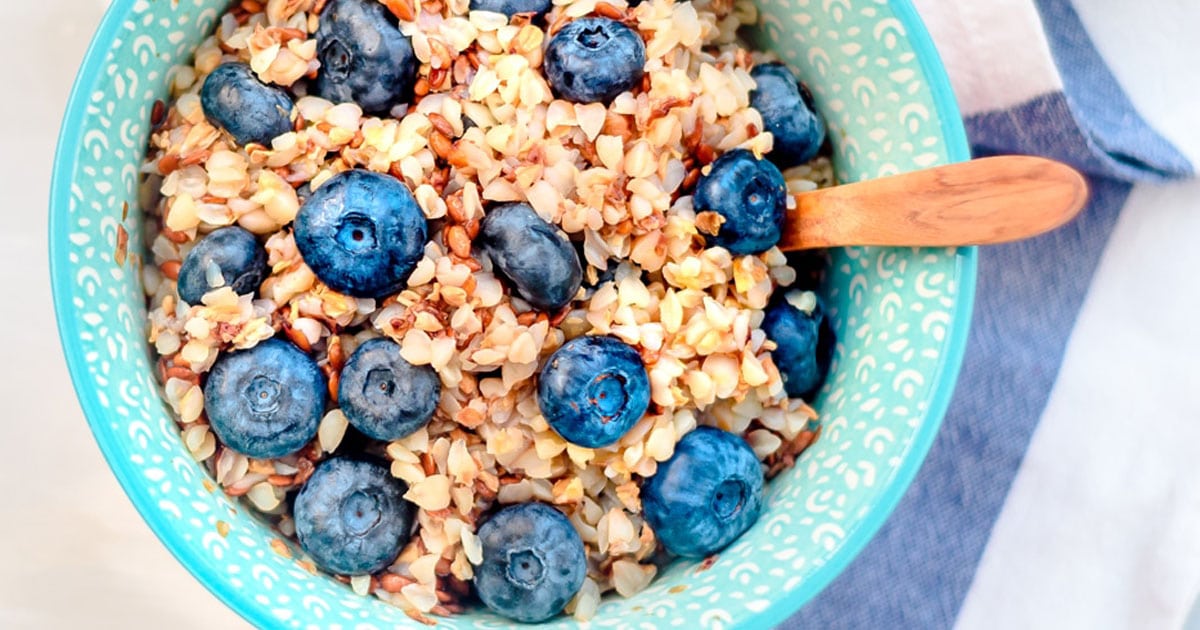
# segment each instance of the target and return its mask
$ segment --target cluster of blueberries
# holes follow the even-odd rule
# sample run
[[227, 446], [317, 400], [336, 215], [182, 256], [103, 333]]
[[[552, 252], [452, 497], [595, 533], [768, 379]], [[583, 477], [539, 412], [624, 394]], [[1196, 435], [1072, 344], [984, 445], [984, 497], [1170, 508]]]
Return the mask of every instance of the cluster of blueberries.
[[[293, 226], [298, 250], [317, 277], [333, 289], [357, 297], [381, 297], [401, 291], [424, 251], [430, 228], [409, 189], [392, 176], [351, 169], [306, 194]], [[824, 141], [825, 125], [814, 112], [811, 98], [781, 64], [762, 64], [752, 71], [758, 85], [751, 98], [777, 142], [770, 162], [741, 149], [722, 154], [694, 189], [695, 209], [715, 211], [726, 219], [710, 243], [740, 255], [761, 253], [779, 242], [787, 192], [779, 169], [811, 160]], [[752, 525], [762, 508], [763, 471], [753, 452], [739, 436], [704, 426], [689, 433], [641, 489], [645, 517], [667, 550], [684, 557], [702, 557], [723, 549]], [[227, 447], [252, 458], [273, 458], [295, 453], [311, 441], [328, 404], [327, 383], [313, 358], [286, 340], [273, 339], [220, 356], [205, 380], [203, 396], [212, 428]], [[300, 546], [325, 570], [344, 575], [375, 573], [388, 567], [411, 536], [415, 508], [402, 498], [406, 488], [382, 464], [362, 457], [340, 455], [322, 462], [295, 498], [293, 514]], [[545, 504], [527, 503], [498, 510], [478, 530], [485, 555], [473, 581], [478, 597], [494, 611], [520, 621], [535, 622], [554, 617], [581, 587], [588, 567], [584, 546], [566, 516]], [[650, 405], [650, 380], [638, 350], [610, 336], [583, 336], [567, 342], [550, 357], [538, 377], [537, 401], [549, 425], [570, 443], [593, 448], [614, 444], [644, 416]], [[410, 98], [418, 65], [409, 42], [382, 4], [373, 0], [333, 0], [324, 9], [316, 35], [322, 70], [307, 89], [333, 102], [356, 102], [367, 113], [385, 114]], [[489, 208], [475, 245], [515, 295], [535, 309], [558, 313], [576, 297], [584, 278], [578, 252], [564, 233], [521, 202]], [[372, 440], [393, 441], [418, 431], [433, 418], [441, 392], [440, 378], [430, 367], [408, 364], [395, 341], [380, 338], [359, 345], [341, 371], [336, 403], [356, 430]], [[606, 102], [641, 83], [646, 50], [640, 35], [619, 21], [591, 16], [568, 23], [547, 44], [544, 73], [558, 97], [577, 102]], [[245, 63], [223, 63], [206, 78], [200, 94], [205, 116], [241, 144], [266, 143], [292, 129], [293, 100], [286, 91], [260, 82]], [[779, 347], [774, 353], [790, 397], [811, 397], [822, 384], [832, 354], [833, 333], [819, 306], [803, 311], [781, 297], [770, 304], [762, 327]], [[239, 294], [254, 293], [268, 273], [265, 251], [252, 234], [237, 226], [208, 233], [184, 258], [177, 282], [181, 300], [198, 305], [216, 277]], [[550, 8], [549, 0], [471, 0], [475, 10], [542, 15]]]

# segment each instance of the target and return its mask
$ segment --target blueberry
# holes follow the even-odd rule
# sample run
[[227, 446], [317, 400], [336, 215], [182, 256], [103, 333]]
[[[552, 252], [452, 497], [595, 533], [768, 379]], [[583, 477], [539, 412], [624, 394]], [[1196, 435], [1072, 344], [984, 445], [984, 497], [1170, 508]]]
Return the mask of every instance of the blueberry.
[[201, 105], [207, 119], [214, 125], [225, 130], [241, 145], [256, 143], [267, 145], [276, 137], [292, 131], [291, 113], [293, 108], [292, 100], [284, 90], [264, 84], [254, 74], [249, 65], [235, 62], [220, 64], [205, 80], [200, 93]]
[[486, 11], [503, 14], [511, 17], [517, 14], [533, 13], [538, 18], [550, 10], [552, 4], [551, 0], [470, 0], [470, 10]]
[[786, 211], [786, 184], [779, 170], [768, 161], [756, 159], [748, 150], [736, 149], [724, 154], [714, 162], [708, 175], [701, 177], [697, 184], [693, 202], [696, 212], [713, 211], [725, 218], [716, 236], [709, 237], [709, 245], [722, 246], [735, 255], [759, 254], [776, 245], [780, 239]]
[[569, 303], [575, 296], [582, 283], [582, 268], [578, 255], [564, 233], [555, 226], [540, 218], [527, 203], [511, 203], [497, 206], [488, 211], [480, 226], [480, 243], [492, 262], [498, 274], [510, 282], [519, 296], [536, 308], [547, 311], [557, 311]]
[[767, 157], [781, 168], [786, 168], [807, 162], [817, 155], [826, 137], [826, 124], [816, 112], [811, 94], [801, 85], [782, 63], [766, 63], [754, 67], [750, 72], [758, 87], [750, 93], [751, 106], [758, 110], [762, 116], [765, 128], [774, 135], [774, 147]]
[[177, 287], [179, 296], [185, 303], [199, 305], [204, 294], [217, 287], [211, 285], [208, 279], [211, 267], [215, 267], [225, 286], [230, 286], [236, 294], [254, 293], [268, 274], [266, 253], [251, 233], [240, 227], [232, 226], [215, 230], [200, 240], [185, 256], [179, 270]]
[[547, 620], [558, 614], [583, 585], [587, 569], [585, 550], [581, 539], [567, 518], [556, 509], [540, 503], [527, 503], [509, 506], [499, 511], [481, 526], [478, 533], [483, 553], [482, 563], [475, 568], [474, 583], [476, 592], [485, 605], [496, 613], [520, 622], [535, 623]]
[[376, 338], [365, 342], [358, 347], [349, 359], [341, 372], [338, 392], [339, 406], [351, 424], [365, 435], [378, 440], [389, 441], [405, 437], [426, 425], [432, 417], [437, 406], [441, 388], [440, 378], [430, 366], [414, 366], [400, 356], [400, 345], [388, 339]]
[[378, 297], [399, 291], [423, 255], [427, 239], [427, 222], [410, 191], [394, 177], [361, 170], [351, 170], [334, 176], [317, 189], [300, 208], [295, 221], [295, 240], [302, 257], [319, 279], [337, 291], [359, 297]]
[[316, 34], [318, 58], [322, 64], [315, 83], [315, 94], [336, 103], [355, 102], [368, 114], [384, 114], [411, 97], [419, 63], [414, 54], [410, 39], [401, 33], [395, 19], [381, 2], [374, 0], [331, 0], [321, 14]]
[[292, 344], [278, 339], [268, 339], [249, 349], [233, 351], [220, 357], [213, 366], [204, 385], [205, 406], [212, 429], [225, 445], [237, 452], [252, 458], [263, 459], [281, 457], [298, 451], [313, 439], [325, 409], [327, 394], [326, 380], [312, 358]]
[[649, 405], [650, 397], [649, 378], [642, 359], [635, 349], [615, 338], [604, 336], [585, 336], [573, 339], [562, 346], [548, 360], [539, 377], [538, 402], [543, 415], [552, 428], [568, 441], [589, 448], [602, 447], [616, 442], [643, 417]]
[[836, 334], [825, 315], [823, 306], [814, 292], [791, 291], [784, 294], [777, 294], [767, 308], [761, 327], [769, 339], [775, 342], [777, 347], [772, 353], [773, 359], [782, 376], [787, 396], [811, 401], [823, 384], [829, 371], [836, 342]]
[[301, 547], [320, 568], [332, 573], [344, 575], [363, 575], [381, 571], [393, 563], [410, 537], [414, 518], [414, 507], [401, 497], [408, 491], [405, 484], [391, 475], [389, 469], [377, 463], [341, 457], [335, 457], [320, 463], [296, 496], [293, 513], [297, 537]]
[[728, 432], [710, 427], [699, 427], [686, 435], [679, 441], [671, 458], [659, 465], [656, 473], [643, 484], [641, 496], [645, 517], [658, 538], [667, 550], [679, 556], [694, 558], [706, 557], [726, 547], [752, 526], [761, 513], [764, 478], [761, 466], [754, 453], [742, 438]]
[[561, 98], [577, 103], [608, 102], [620, 94], [641, 84], [646, 60], [645, 45], [638, 33], [618, 21], [599, 17], [578, 18], [564, 26], [549, 42], [544, 55], [544, 69], [546, 77], [554, 91]]

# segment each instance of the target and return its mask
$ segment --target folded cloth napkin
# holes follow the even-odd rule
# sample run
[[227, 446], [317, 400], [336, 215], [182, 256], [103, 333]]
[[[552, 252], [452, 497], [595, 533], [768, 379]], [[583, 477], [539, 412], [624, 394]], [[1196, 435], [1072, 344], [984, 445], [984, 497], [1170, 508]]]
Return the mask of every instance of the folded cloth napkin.
[[[1108, 238], [1135, 182], [1154, 182], [1191, 177], [1193, 170], [1188, 160], [1140, 117], [1094, 46], [1070, 0], [914, 0], [938, 46], [957, 93], [975, 155], [1016, 153], [1044, 155], [1073, 164], [1087, 175], [1093, 192], [1090, 204], [1078, 220], [1063, 229], [1029, 241], [981, 249], [975, 317], [957, 390], [939, 435], [913, 485], [878, 535], [839, 578], [781, 627], [824, 629], [941, 629], [955, 626], [990, 536], [1045, 407], [1075, 321]], [[1138, 622], [1155, 616], [1122, 605], [1128, 616], [1108, 627], [1153, 627]], [[1103, 571], [1099, 558], [1096, 565], [1078, 567], [1078, 571]], [[976, 618], [965, 626], [996, 627]]]

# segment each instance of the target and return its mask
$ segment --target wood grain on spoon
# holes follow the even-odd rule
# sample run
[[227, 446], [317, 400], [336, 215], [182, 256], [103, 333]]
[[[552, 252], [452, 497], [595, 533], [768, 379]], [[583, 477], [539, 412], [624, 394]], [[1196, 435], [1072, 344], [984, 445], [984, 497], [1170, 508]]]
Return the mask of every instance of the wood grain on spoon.
[[1003, 156], [978, 159], [904, 174], [797, 194], [797, 210], [790, 212], [779, 246], [783, 251], [857, 245], [902, 246], [948, 246], [993, 244], [1029, 238], [1063, 225], [1081, 211], [1088, 194], [1084, 177], [1067, 165], [1043, 158], [1024, 156]]

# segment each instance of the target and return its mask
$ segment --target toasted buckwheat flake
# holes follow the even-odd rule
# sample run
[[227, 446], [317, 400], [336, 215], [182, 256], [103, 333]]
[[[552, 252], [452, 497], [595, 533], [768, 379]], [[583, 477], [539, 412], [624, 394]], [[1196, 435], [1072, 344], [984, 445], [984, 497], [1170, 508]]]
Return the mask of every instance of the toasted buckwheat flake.
[[[337, 389], [338, 371], [360, 342], [383, 335], [399, 343], [404, 360], [433, 368], [444, 386], [430, 425], [371, 452], [388, 457], [393, 475], [409, 485], [406, 498], [418, 506], [416, 533], [389, 568], [378, 575], [344, 577], [357, 594], [379, 596], [420, 621], [460, 611], [482, 551], [475, 527], [495, 505], [535, 500], [554, 504], [566, 514], [588, 547], [589, 576], [566, 610], [580, 621], [592, 618], [605, 591], [628, 596], [645, 588], [656, 574], [658, 543], [641, 515], [640, 482], [673, 454], [676, 442], [701, 423], [743, 434], [771, 476], [788, 466], [817, 437], [816, 413], [802, 400], [787, 399], [768, 341], [758, 326], [772, 294], [793, 284], [798, 275], [778, 248], [750, 257], [703, 245], [722, 226], [719, 214], [694, 211], [689, 189], [720, 152], [743, 147], [762, 157], [774, 146], [760, 114], [749, 106], [752, 65], [769, 59], [738, 44], [737, 28], [758, 18], [752, 2], [648, 0], [630, 8], [623, 0], [556, 0], [543, 28], [525, 18], [470, 10], [468, 1], [381, 0], [410, 38], [420, 65], [414, 102], [383, 117], [305, 94], [302, 80], [319, 72], [315, 35], [323, 0], [270, 0], [236, 5], [197, 49], [193, 61], [168, 73], [173, 100], [152, 133], [140, 198], [147, 213], [144, 283], [164, 397], [176, 415], [187, 451], [208, 467], [219, 487], [268, 515], [286, 536], [295, 533], [284, 496], [302, 485], [323, 457], [341, 446], [349, 423], [339, 409], [326, 412], [313, 443], [294, 455], [255, 461], [221, 446], [204, 416], [203, 378], [219, 355], [280, 334], [313, 356]], [[320, 282], [301, 258], [289, 227], [301, 207], [299, 186], [315, 190], [335, 174], [355, 167], [393, 175], [407, 184], [431, 225], [430, 239], [403, 292], [375, 300], [344, 296]], [[566, 341], [582, 334], [611, 334], [638, 349], [650, 376], [652, 408], [618, 443], [594, 450], [568, 443], [550, 429], [536, 402], [536, 375], [548, 357]], [[525, 202], [581, 245], [586, 287], [562, 313], [540, 313], [512, 295], [473, 246], [488, 203]], [[618, 17], [641, 34], [648, 48], [643, 85], [606, 103], [575, 104], [555, 98], [541, 71], [545, 42], [570, 19], [594, 14]], [[263, 145], [240, 146], [207, 121], [197, 96], [204, 79], [220, 62], [247, 62], [262, 81], [298, 90], [293, 130]], [[176, 286], [181, 260], [198, 240], [218, 227], [237, 224], [263, 238], [271, 272], [253, 296], [219, 285], [194, 306], [179, 301]], [[797, 193], [835, 184], [827, 157], [784, 171], [789, 191]], [[799, 308], [812, 308], [813, 295], [790, 290], [785, 297]]]

